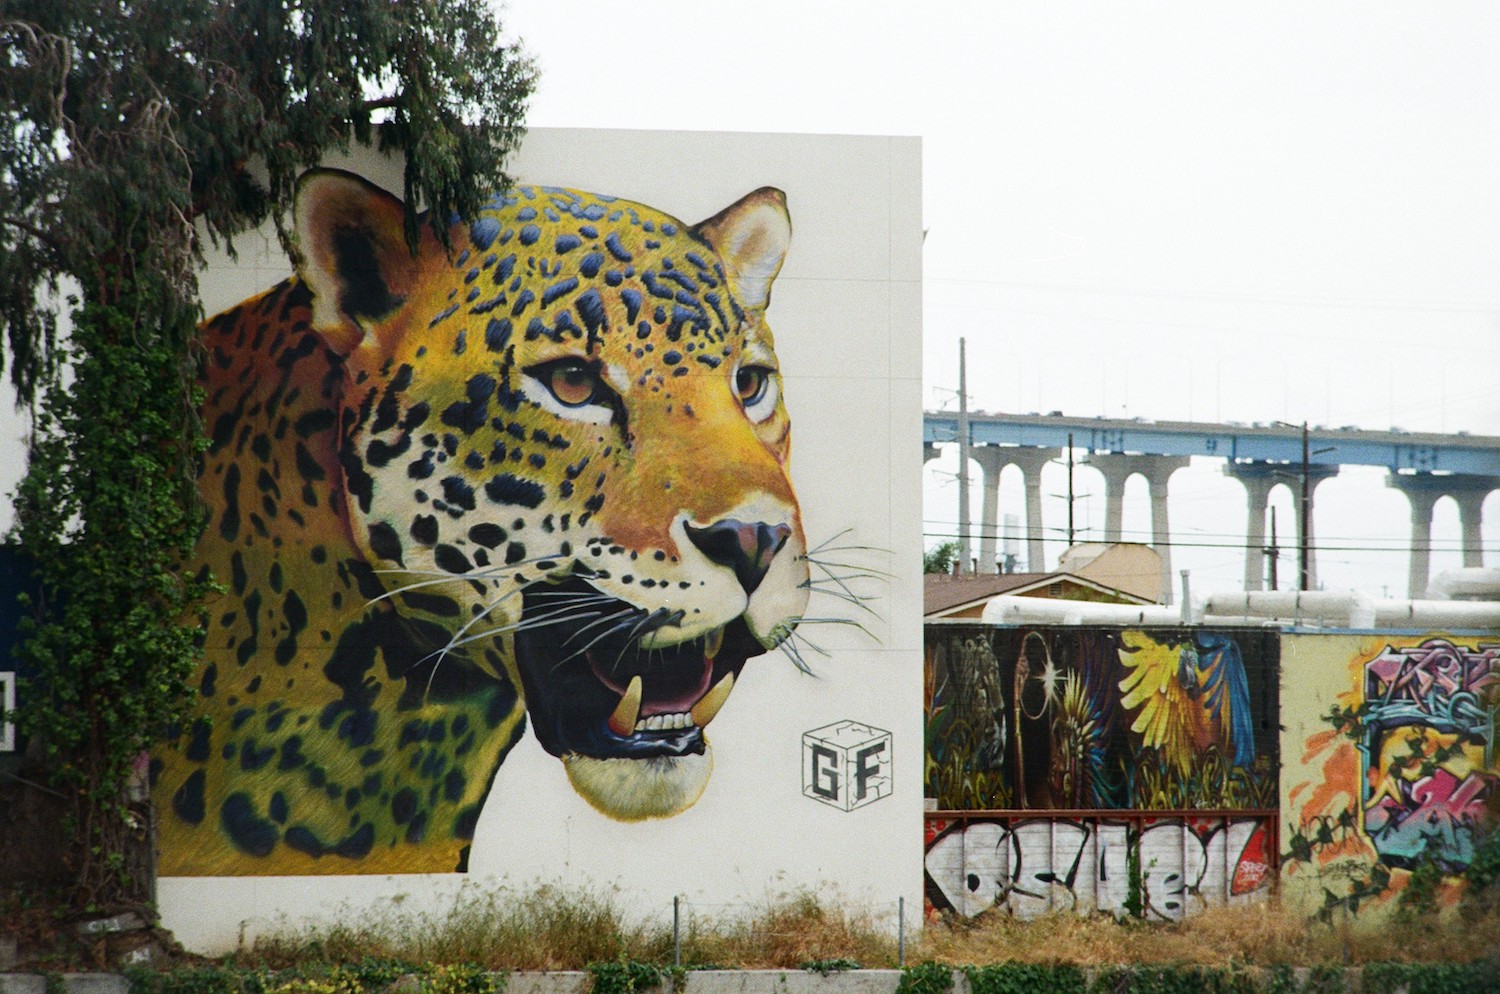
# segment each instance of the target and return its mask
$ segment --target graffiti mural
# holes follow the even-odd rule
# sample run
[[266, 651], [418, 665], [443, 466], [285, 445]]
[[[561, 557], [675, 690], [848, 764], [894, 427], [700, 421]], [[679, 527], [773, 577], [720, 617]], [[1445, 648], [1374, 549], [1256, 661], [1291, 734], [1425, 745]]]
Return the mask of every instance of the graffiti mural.
[[971, 918], [993, 908], [1025, 918], [1058, 911], [1128, 913], [1164, 920], [1176, 920], [1212, 905], [1263, 898], [1270, 884], [1273, 851], [1270, 819], [1248, 817], [1036, 818], [953, 820], [930, 818], [925, 865], [929, 907]]
[[446, 248], [424, 226], [418, 250], [408, 250], [400, 201], [352, 173], [316, 169], [301, 180], [293, 222], [301, 258], [295, 275], [204, 325], [203, 420], [211, 435], [199, 483], [211, 517], [197, 555], [227, 589], [211, 610], [195, 720], [175, 732], [153, 761], [164, 875], [452, 872], [465, 869], [477, 819], [498, 768], [529, 724], [538, 743], [561, 762], [574, 789], [602, 814], [624, 821], [673, 816], [697, 802], [713, 769], [706, 728], [725, 705], [746, 662], [787, 640], [808, 598], [806, 542], [787, 466], [790, 427], [766, 313], [791, 232], [782, 193], [760, 188], [695, 226], [640, 204], [563, 189], [519, 187], [450, 229]]
[[1485, 819], [1485, 805], [1500, 779], [1494, 768], [1493, 688], [1500, 679], [1500, 644], [1466, 650], [1445, 639], [1433, 639], [1403, 650], [1389, 647], [1365, 665], [1363, 736], [1361, 747], [1364, 827], [1383, 863], [1410, 868], [1425, 855], [1447, 873], [1458, 873], [1471, 863], [1477, 833]]
[[930, 629], [927, 642], [927, 794], [941, 810], [1046, 808], [1168, 810], [1193, 809], [1241, 810], [1273, 807], [1277, 793], [1277, 641], [1274, 633], [1182, 630], [1039, 629], [975, 628]]
[[1490, 812], [1500, 781], [1495, 759], [1496, 692], [1500, 684], [1500, 644], [1442, 636], [1410, 639], [1288, 636], [1298, 647], [1298, 673], [1311, 685], [1332, 684], [1313, 698], [1324, 706], [1313, 714], [1305, 702], [1291, 702], [1289, 731], [1303, 742], [1301, 764], [1288, 770], [1284, 807], [1288, 828], [1287, 874], [1294, 892], [1321, 915], [1342, 907], [1383, 906], [1406, 887], [1411, 872], [1428, 865], [1448, 879], [1462, 873], [1472, 862], [1477, 845], [1493, 824]]

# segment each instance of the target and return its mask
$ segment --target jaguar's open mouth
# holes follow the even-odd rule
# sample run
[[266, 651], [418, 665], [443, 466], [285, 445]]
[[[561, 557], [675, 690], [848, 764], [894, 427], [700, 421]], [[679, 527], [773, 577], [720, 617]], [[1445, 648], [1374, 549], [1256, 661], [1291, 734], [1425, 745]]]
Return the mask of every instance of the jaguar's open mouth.
[[[650, 612], [606, 595], [579, 576], [557, 584], [533, 584], [523, 592], [523, 621], [513, 640], [532, 728], [542, 746], [555, 757], [575, 754], [600, 759], [677, 757], [705, 752], [703, 729], [723, 707], [746, 660], [766, 651], [739, 618], [704, 636], [664, 646], [658, 645], [681, 621], [683, 612], [660, 609]], [[652, 633], [652, 648], [642, 648], [641, 641]]]

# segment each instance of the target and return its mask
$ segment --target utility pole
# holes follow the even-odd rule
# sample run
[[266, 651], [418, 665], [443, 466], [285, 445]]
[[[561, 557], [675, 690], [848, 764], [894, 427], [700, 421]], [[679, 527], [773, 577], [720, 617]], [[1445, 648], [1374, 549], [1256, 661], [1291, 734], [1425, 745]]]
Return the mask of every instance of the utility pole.
[[1270, 545], [1263, 550], [1268, 558], [1269, 576], [1269, 582], [1270, 590], [1274, 592], [1279, 589], [1278, 578], [1278, 571], [1279, 547], [1277, 542], [1276, 519], [1276, 509], [1273, 505], [1270, 509]]
[[1074, 514], [1075, 495], [1074, 490], [1074, 458], [1073, 447], [1074, 437], [1073, 432], [1068, 432], [1068, 499], [1067, 549], [1071, 549], [1074, 544], [1075, 527]]
[[1309, 537], [1310, 517], [1310, 497], [1309, 486], [1310, 464], [1309, 431], [1307, 422], [1304, 420], [1301, 425], [1302, 459], [1301, 466], [1299, 546], [1299, 590], [1306, 591], [1310, 589]]
[[959, 402], [958, 418], [959, 466], [958, 474], [959, 492], [959, 573], [972, 572], [970, 535], [969, 482], [970, 435], [967, 405], [965, 339], [960, 337]]

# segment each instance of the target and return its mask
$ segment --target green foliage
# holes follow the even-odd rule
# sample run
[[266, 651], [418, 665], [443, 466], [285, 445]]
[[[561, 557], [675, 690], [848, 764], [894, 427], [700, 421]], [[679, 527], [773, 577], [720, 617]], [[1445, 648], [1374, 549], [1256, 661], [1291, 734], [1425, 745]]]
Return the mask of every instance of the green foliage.
[[131, 809], [127, 787], [146, 748], [186, 695], [201, 635], [191, 611], [207, 588], [206, 579], [183, 574], [179, 565], [190, 552], [202, 523], [191, 478], [182, 467], [200, 448], [180, 390], [162, 386], [176, 384], [193, 321], [191, 312], [162, 309], [151, 315], [139, 300], [135, 309], [86, 303], [74, 313], [69, 354], [73, 382], [47, 391], [36, 416], [29, 471], [16, 496], [17, 535], [36, 565], [40, 597], [26, 600], [24, 652], [37, 677], [22, 693], [17, 726], [42, 744], [52, 785], [73, 799], [78, 905], [106, 905], [145, 890], [140, 871], [127, 857], [145, 843], [141, 822]]
[[1463, 903], [1466, 911], [1473, 912], [1492, 909], [1500, 904], [1500, 831], [1492, 828], [1476, 845], [1474, 856], [1465, 873], [1467, 885]]
[[929, 961], [902, 968], [896, 994], [949, 994], [953, 985], [953, 970], [949, 966]]
[[663, 969], [655, 965], [630, 959], [623, 954], [616, 960], [590, 963], [586, 968], [591, 978], [590, 994], [632, 994], [661, 986], [666, 973]]
[[1361, 994], [1462, 994], [1493, 994], [1500, 989], [1500, 963], [1491, 960], [1487, 962], [1410, 964], [1404, 963], [1371, 964], [1362, 970]]
[[971, 994], [1084, 994], [1087, 989], [1086, 977], [1080, 967], [1069, 965], [1045, 965], [1014, 963], [1003, 963], [990, 965], [966, 967], [964, 971], [969, 981]]
[[1397, 897], [1398, 917], [1405, 923], [1414, 924], [1423, 917], [1435, 915], [1438, 911], [1438, 893], [1443, 880], [1443, 872], [1433, 859], [1424, 856], [1411, 872], [1406, 886]]
[[194, 480], [202, 437], [193, 389], [202, 239], [226, 242], [270, 217], [280, 226], [300, 172], [327, 156], [373, 140], [405, 156], [408, 239], [417, 239], [419, 205], [427, 204], [440, 239], [452, 213], [467, 213], [507, 180], [501, 166], [522, 135], [519, 121], [534, 80], [533, 66], [505, 37], [486, 0], [353, 4], [314, 0], [165, 0], [144, 4], [75, 0], [8, 0], [0, 15], [0, 251], [0, 359], [34, 418], [28, 473], [16, 497], [16, 536], [40, 571], [23, 653], [38, 677], [22, 694], [17, 723], [44, 746], [51, 786], [75, 799], [74, 902], [81, 908], [142, 900], [149, 892], [141, 818], [130, 810], [128, 785], [148, 742], [183, 715], [200, 636], [194, 613], [212, 581], [182, 569], [202, 522]]
[[959, 551], [959, 544], [955, 541], [948, 541], [938, 545], [924, 553], [923, 562], [923, 574], [946, 574], [951, 572]]
[[469, 963], [419, 965], [387, 961], [364, 960], [350, 964], [309, 963], [292, 969], [273, 971], [262, 968], [241, 968], [225, 965], [161, 972], [143, 968], [128, 969], [126, 976], [131, 994], [360, 994], [391, 989], [400, 981], [408, 981], [399, 988], [406, 994], [503, 994], [506, 977]]
[[1127, 842], [1126, 858], [1127, 880], [1127, 893], [1121, 905], [1129, 917], [1138, 918], [1144, 917], [1146, 903], [1145, 898], [1145, 891], [1140, 854], [1140, 841], [1138, 832], [1132, 832]]

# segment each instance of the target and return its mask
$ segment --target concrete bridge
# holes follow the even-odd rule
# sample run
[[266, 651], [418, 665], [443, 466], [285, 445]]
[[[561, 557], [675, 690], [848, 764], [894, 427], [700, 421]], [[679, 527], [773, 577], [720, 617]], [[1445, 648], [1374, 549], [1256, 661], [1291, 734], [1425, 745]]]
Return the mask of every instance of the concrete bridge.
[[1105, 541], [1120, 541], [1125, 482], [1136, 473], [1144, 477], [1150, 496], [1153, 542], [1162, 558], [1165, 577], [1171, 577], [1167, 487], [1170, 476], [1195, 456], [1223, 459], [1225, 472], [1245, 486], [1247, 505], [1245, 590], [1262, 590], [1258, 553], [1265, 543], [1264, 525], [1271, 488], [1290, 481], [1301, 505], [1295, 543], [1308, 549], [1302, 586], [1316, 588], [1312, 511], [1317, 485], [1347, 465], [1378, 466], [1388, 470], [1387, 484], [1405, 494], [1411, 506], [1409, 597], [1421, 597], [1429, 584], [1432, 511], [1437, 500], [1451, 496], [1459, 508], [1464, 566], [1482, 566], [1481, 530], [1484, 498], [1500, 487], [1500, 437], [1436, 434], [1277, 424], [1222, 424], [1071, 417], [1060, 415], [925, 412], [924, 417], [924, 462], [937, 457], [939, 445], [960, 443], [961, 423], [966, 421], [970, 459], [981, 467], [983, 486], [979, 562], [994, 563], [1000, 471], [1016, 465], [1025, 483], [1029, 569], [1044, 572], [1041, 520], [1041, 468], [1069, 447], [1088, 451], [1087, 464], [1102, 473], [1105, 483]]

